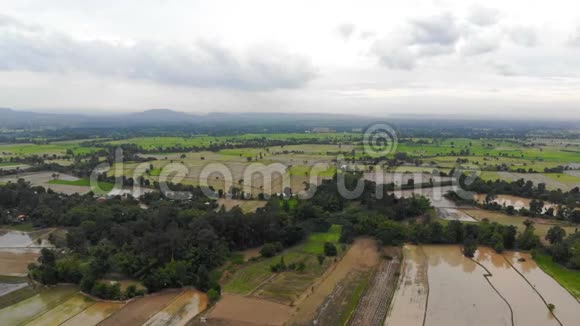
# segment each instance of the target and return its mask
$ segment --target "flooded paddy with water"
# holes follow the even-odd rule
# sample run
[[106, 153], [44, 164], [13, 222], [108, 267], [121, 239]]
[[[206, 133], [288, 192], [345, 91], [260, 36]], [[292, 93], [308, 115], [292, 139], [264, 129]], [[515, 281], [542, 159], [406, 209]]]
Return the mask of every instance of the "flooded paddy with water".
[[[462, 255], [461, 246], [428, 245], [424, 246], [406, 245], [403, 250], [404, 256], [399, 285], [384, 325], [417, 325], [436, 326], [459, 325], [514, 325], [518, 326], [551, 325], [576, 325], [580, 317], [580, 303], [554, 280], [537, 267], [532, 258], [526, 254], [509, 252], [502, 255], [488, 248], [480, 247], [472, 260]], [[554, 304], [556, 308], [553, 315], [547, 307], [548, 302]], [[524, 257], [525, 262], [517, 261]]]

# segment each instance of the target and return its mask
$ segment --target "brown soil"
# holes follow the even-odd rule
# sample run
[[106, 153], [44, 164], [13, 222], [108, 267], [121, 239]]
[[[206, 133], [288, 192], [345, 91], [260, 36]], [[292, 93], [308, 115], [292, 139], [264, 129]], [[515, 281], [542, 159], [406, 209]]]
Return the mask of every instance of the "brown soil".
[[262, 246], [259, 247], [247, 249], [243, 251], [239, 252], [243, 255], [244, 259], [244, 261], [247, 261], [253, 258], [256, 258], [261, 256], [260, 251], [262, 248]]
[[378, 264], [379, 256], [376, 241], [369, 238], [357, 238], [353, 244], [344, 256], [314, 289], [307, 297], [297, 304], [297, 311], [288, 324], [309, 324], [316, 318], [317, 312], [327, 298], [341, 281], [346, 278], [348, 274], [354, 270], [368, 271]]
[[386, 320], [384, 325], [391, 326], [407, 325], [410, 326], [423, 326], [425, 310], [427, 307], [427, 298], [429, 289], [427, 276], [428, 268], [427, 258], [421, 246], [406, 245], [403, 249], [403, 260], [397, 289]]
[[224, 294], [208, 315], [208, 325], [214, 325], [213, 321], [220, 325], [240, 325], [244, 323], [248, 323], [254, 325], [282, 325], [287, 321], [291, 314], [292, 308], [288, 306], [261, 299], [247, 297], [238, 295], [228, 294]]
[[16, 276], [21, 275], [25, 275], [28, 271], [28, 264], [37, 262], [39, 255], [38, 250], [20, 250], [15, 249], [11, 250], [6, 250], [0, 251], [0, 275], [12, 275]]
[[103, 321], [100, 325], [103, 326], [116, 326], [121, 325], [125, 326], [138, 325], [142, 325], [154, 315], [165, 307], [178, 295], [183, 291], [180, 290], [168, 290], [157, 293], [136, 299], [128, 304], [122, 309]]
[[375, 272], [366, 292], [360, 300], [358, 305], [349, 322], [350, 325], [383, 325], [396, 288], [396, 282], [398, 278], [398, 273], [400, 270], [401, 263], [400, 253], [393, 256], [393, 260], [383, 260]]

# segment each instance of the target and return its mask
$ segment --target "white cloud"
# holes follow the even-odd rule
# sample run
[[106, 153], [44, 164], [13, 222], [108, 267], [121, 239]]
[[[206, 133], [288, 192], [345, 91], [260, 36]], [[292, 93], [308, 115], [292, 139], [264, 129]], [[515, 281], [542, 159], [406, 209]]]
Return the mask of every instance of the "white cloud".
[[580, 25], [575, 32], [575, 33], [570, 36], [568, 41], [569, 45], [574, 46], [580, 47]]
[[471, 23], [481, 26], [488, 26], [497, 24], [499, 20], [500, 14], [498, 10], [496, 9], [479, 6], [475, 6], [471, 8], [471, 10], [468, 19]]
[[416, 59], [414, 54], [404, 45], [394, 43], [389, 40], [377, 40], [372, 47], [372, 54], [376, 55], [380, 63], [385, 66], [392, 69], [410, 70], [414, 68], [416, 64]]
[[456, 43], [460, 37], [461, 34], [457, 24], [455, 18], [452, 14], [448, 12], [431, 16], [414, 19], [410, 21], [412, 28], [412, 39], [410, 43], [422, 45], [451, 45]]
[[531, 47], [536, 46], [538, 42], [538, 36], [536, 31], [533, 27], [525, 26], [517, 26], [511, 28], [508, 33], [512, 41], [517, 44], [522, 46]]
[[352, 35], [355, 31], [356, 27], [354, 24], [350, 23], [342, 23], [344, 24], [340, 24], [337, 30], [339, 34], [344, 40], [348, 40]]

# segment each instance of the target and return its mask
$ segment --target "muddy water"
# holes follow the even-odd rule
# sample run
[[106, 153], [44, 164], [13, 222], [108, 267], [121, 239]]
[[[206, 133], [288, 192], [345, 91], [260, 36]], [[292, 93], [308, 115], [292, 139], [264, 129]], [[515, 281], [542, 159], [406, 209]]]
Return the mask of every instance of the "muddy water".
[[207, 295], [201, 292], [189, 289], [173, 300], [174, 301], [147, 321], [144, 325], [149, 326], [157, 325], [161, 326], [166, 325], [183, 326], [199, 313], [206, 309], [208, 301]]
[[410, 326], [422, 326], [427, 302], [428, 287], [427, 280], [427, 270], [428, 266], [426, 257], [422, 246], [406, 245], [403, 249], [403, 260], [398, 287], [395, 293], [388, 316], [384, 325], [391, 326], [405, 325]]
[[122, 303], [108, 302], [99, 302], [94, 304], [72, 318], [68, 320], [61, 325], [66, 326], [78, 326], [76, 325], [90, 326], [97, 325], [97, 324], [123, 307], [125, 305]]
[[21, 248], [30, 246], [33, 244], [33, 240], [29, 234], [25, 232], [6, 230], [0, 230], [0, 248]]
[[430, 326], [465, 325], [511, 325], [511, 318], [509, 307], [491, 287], [484, 276], [486, 271], [470, 259], [463, 255], [459, 246], [424, 246], [423, 250], [428, 259], [429, 297], [425, 325]]
[[60, 286], [58, 287], [49, 289], [18, 303], [0, 310], [0, 324], [5, 325], [18, 325], [23, 324], [33, 319], [39, 315], [55, 307], [73, 296], [78, 290], [76, 287], [70, 287]]
[[[553, 279], [538, 267], [536, 263], [528, 253], [510, 252], [503, 254], [509, 261], [515, 269], [519, 271], [535, 288], [544, 298], [546, 302], [554, 304], [556, 308], [553, 312], [563, 325], [567, 325], [571, 326], [580, 324], [580, 303], [568, 292]], [[519, 262], [518, 258], [524, 258], [525, 262]]]
[[422, 188], [407, 190], [396, 190], [392, 192], [395, 196], [399, 197], [403, 197], [407, 198], [416, 195], [423, 196], [430, 199], [432, 206], [437, 208], [452, 207], [456, 207], [456, 204], [443, 196], [450, 190], [457, 190], [456, 186], [445, 186], [443, 187]]
[[88, 298], [80, 294], [77, 294], [71, 298], [61, 304], [41, 315], [25, 325], [32, 326], [46, 326], [59, 325], [78, 314], [90, 306], [94, 304], [94, 302]]
[[488, 279], [510, 304], [513, 311], [515, 325], [530, 326], [541, 326], [560, 325], [551, 314], [542, 300], [529, 284], [516, 271], [506, 260], [503, 256], [496, 253], [492, 249], [480, 247], [475, 256], [476, 261], [483, 265], [493, 276]]
[[[507, 195], [497, 195], [494, 201], [500, 205], [511, 206], [517, 209], [525, 208], [529, 210], [531, 199], [517, 196]], [[486, 194], [476, 194], [474, 199], [480, 203], [484, 203], [486, 198]], [[557, 205], [549, 202], [544, 202], [544, 211], [548, 209], [548, 208], [552, 208], [556, 211]]]

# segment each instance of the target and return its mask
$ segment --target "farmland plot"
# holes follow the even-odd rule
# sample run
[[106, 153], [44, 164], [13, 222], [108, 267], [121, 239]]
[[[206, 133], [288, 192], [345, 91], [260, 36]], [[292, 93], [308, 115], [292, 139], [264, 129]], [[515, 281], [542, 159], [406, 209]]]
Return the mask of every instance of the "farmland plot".
[[90, 306], [94, 304], [93, 300], [80, 294], [76, 294], [61, 304], [42, 314], [30, 322], [25, 325], [34, 326], [44, 326], [59, 325], [78, 314]]
[[383, 260], [375, 271], [368, 287], [366, 291], [360, 300], [357, 308], [349, 321], [350, 325], [383, 325], [396, 287], [397, 274], [401, 265], [399, 255], [396, 255], [392, 260]]
[[[430, 326], [463, 325], [475, 324], [480, 325], [511, 325], [511, 314], [508, 306], [489, 284], [485, 276], [488, 272], [472, 260], [463, 255], [459, 246], [424, 246], [423, 249], [428, 260], [428, 282], [429, 286], [428, 303], [426, 313], [425, 325]], [[492, 282], [495, 277], [495, 275], [490, 278]]]
[[124, 326], [142, 325], [154, 315], [165, 307], [182, 292], [177, 290], [166, 290], [161, 292], [160, 292], [133, 300], [121, 309], [109, 317], [102, 321], [99, 325], [104, 326], [108, 325], [113, 326], [123, 325]]
[[[365, 238], [357, 238], [341, 260], [329, 271], [325, 275], [318, 285], [316, 285], [312, 291], [308, 291], [306, 297], [297, 303], [296, 313], [289, 322], [290, 325], [309, 325], [317, 318], [323, 318], [319, 311], [329, 297], [335, 290], [338, 284], [354, 271], [368, 272], [378, 264], [379, 256], [377, 250], [377, 244], [373, 239]], [[336, 314], [336, 311], [329, 311], [327, 313]]]
[[182, 326], [185, 325], [198, 314], [206, 309], [208, 302], [207, 294], [191, 289], [187, 289], [182, 294], [177, 297], [167, 306], [156, 314], [143, 325], [149, 326], [176, 325]]
[[[284, 325], [290, 316], [293, 309], [289, 306], [261, 299], [254, 298], [231, 294], [224, 294], [220, 300], [210, 312], [207, 317], [210, 325], [215, 324], [232, 325], [240, 325], [246, 323], [250, 325]], [[200, 325], [205, 325], [205, 323], [200, 323]]]
[[[509, 304], [513, 312], [514, 325], [538, 326], [559, 325], [557, 321], [549, 311], [546, 305], [541, 298], [527, 282], [524, 278], [519, 275], [503, 256], [496, 253], [491, 248], [480, 248], [475, 256], [475, 260], [485, 268], [493, 275], [489, 280], [497, 290], [504, 297]], [[491, 312], [498, 310], [492, 310]]]
[[36, 318], [45, 312], [59, 305], [75, 295], [74, 294], [79, 290], [75, 287], [70, 286], [60, 286], [55, 288], [47, 289], [25, 300], [0, 310], [0, 320], [6, 325], [22, 325]]
[[[563, 325], [574, 325], [578, 323], [580, 304], [574, 297], [552, 278], [539, 268], [536, 263], [528, 253], [508, 252], [503, 254], [507, 260], [539, 293], [549, 303], [554, 304], [556, 308], [554, 312], [555, 315]], [[524, 261], [520, 261], [523, 257]]]
[[422, 246], [405, 245], [403, 249], [403, 257], [400, 276], [397, 289], [391, 305], [385, 325], [390, 326], [406, 325], [407, 326], [422, 326], [424, 321], [424, 317], [427, 306], [427, 298], [429, 289], [427, 277], [428, 263]]
[[72, 318], [63, 323], [62, 326], [75, 326], [79, 325], [86, 326], [91, 326], [96, 325], [114, 313], [121, 309], [124, 305], [124, 303], [108, 302], [97, 302], [81, 312]]

